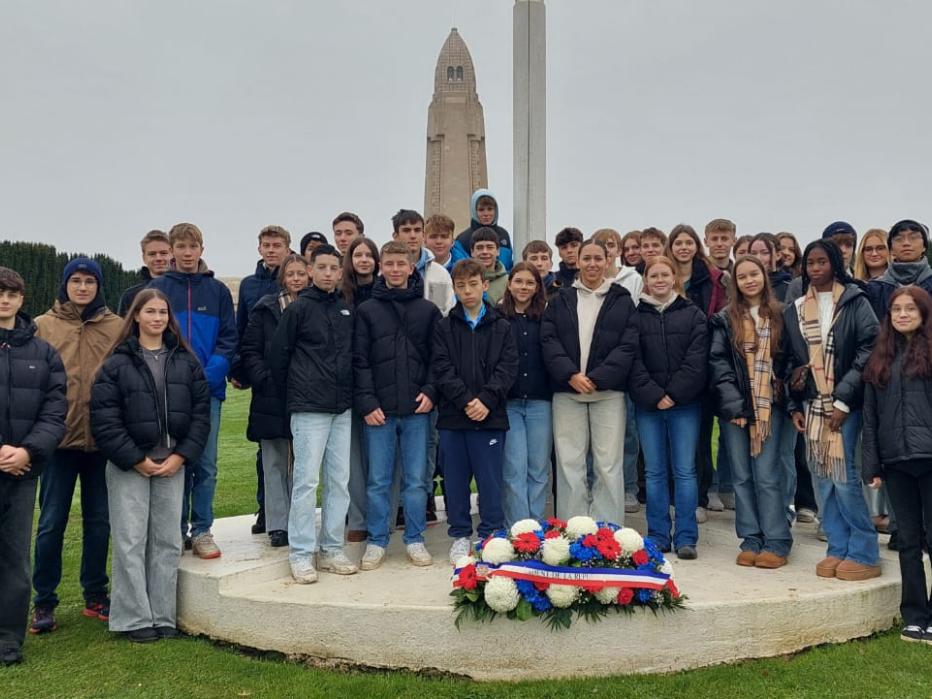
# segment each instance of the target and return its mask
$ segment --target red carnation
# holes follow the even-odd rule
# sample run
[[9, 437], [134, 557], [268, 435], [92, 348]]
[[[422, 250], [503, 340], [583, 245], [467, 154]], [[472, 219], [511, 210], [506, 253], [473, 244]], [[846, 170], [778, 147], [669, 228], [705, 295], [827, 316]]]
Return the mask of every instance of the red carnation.
[[561, 529], [565, 529], [567, 525], [566, 521], [559, 519], [555, 517], [551, 517], [546, 520], [549, 525], [554, 528]]
[[550, 529], [545, 534], [545, 539], [553, 539], [561, 536], [561, 532], [556, 529]]
[[606, 527], [601, 527], [603, 528], [598, 529], [595, 536], [601, 540], [614, 540], [614, 534], [612, 530]]
[[590, 548], [594, 548], [598, 545], [598, 540], [595, 535], [590, 534], [583, 537], [582, 543], [585, 547]]
[[637, 565], [641, 565], [646, 564], [649, 560], [648, 554], [642, 549], [636, 552], [632, 555], [632, 561]]
[[678, 599], [680, 596], [678, 589], [672, 579], [671, 579], [666, 582], [665, 587], [670, 593], [673, 599]]
[[621, 552], [620, 546], [614, 538], [612, 538], [599, 540], [596, 547], [602, 557], [608, 560], [616, 560]]
[[512, 543], [515, 550], [520, 553], [534, 553], [540, 549], [540, 542], [536, 535], [532, 532], [526, 532], [519, 535], [513, 539]]
[[619, 604], [624, 606], [630, 604], [634, 597], [634, 591], [630, 588], [621, 588], [618, 594], [617, 600]]
[[475, 564], [470, 564], [460, 570], [459, 577], [460, 586], [466, 590], [474, 590], [478, 584], [478, 580]]

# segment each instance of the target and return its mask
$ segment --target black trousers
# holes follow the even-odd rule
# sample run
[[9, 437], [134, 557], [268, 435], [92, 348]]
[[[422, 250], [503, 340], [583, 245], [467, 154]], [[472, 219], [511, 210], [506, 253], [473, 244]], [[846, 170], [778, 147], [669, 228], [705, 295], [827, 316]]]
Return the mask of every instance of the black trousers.
[[698, 489], [698, 503], [700, 507], [707, 508], [709, 499], [708, 494], [713, 481], [714, 469], [712, 458], [712, 441], [714, 421], [715, 417], [713, 404], [710, 398], [704, 397], [701, 403], [700, 431], [696, 455], [696, 466]]
[[23, 480], [0, 476], [0, 651], [22, 648], [28, 619], [31, 585], [30, 547], [37, 486], [36, 478]]
[[805, 440], [803, 434], [797, 434], [794, 452], [797, 484], [795, 496], [795, 507], [797, 511], [802, 508], [808, 508], [817, 513], [818, 508], [814, 492], [812, 478], [807, 462]]
[[904, 468], [885, 468], [884, 472], [889, 496], [898, 521], [899, 560], [902, 580], [902, 592], [900, 610], [905, 625], [917, 625], [925, 628], [932, 623], [932, 601], [927, 584], [923, 562], [922, 540], [932, 528], [932, 468], [912, 469], [906, 464]]

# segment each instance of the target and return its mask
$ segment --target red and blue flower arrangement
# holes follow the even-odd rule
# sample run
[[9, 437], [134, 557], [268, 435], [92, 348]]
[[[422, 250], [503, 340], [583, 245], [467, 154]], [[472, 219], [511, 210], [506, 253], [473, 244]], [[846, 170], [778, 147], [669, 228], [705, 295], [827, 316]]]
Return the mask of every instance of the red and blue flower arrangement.
[[541, 616], [553, 629], [568, 628], [574, 615], [596, 622], [612, 611], [630, 613], [641, 607], [655, 612], [683, 609], [686, 597], [677, 589], [672, 577], [673, 569], [653, 542], [632, 529], [586, 517], [573, 517], [566, 521], [553, 518], [540, 521], [528, 519], [515, 523], [509, 531], [500, 530], [478, 544], [472, 554], [459, 560], [454, 571], [452, 596], [457, 628], [465, 620], [490, 621], [500, 614], [519, 621]]

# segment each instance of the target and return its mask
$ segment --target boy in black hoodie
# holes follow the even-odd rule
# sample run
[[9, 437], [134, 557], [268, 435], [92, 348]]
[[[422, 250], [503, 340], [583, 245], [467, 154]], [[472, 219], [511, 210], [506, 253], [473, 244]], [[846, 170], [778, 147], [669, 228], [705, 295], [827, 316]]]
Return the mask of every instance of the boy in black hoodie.
[[472, 523], [470, 515], [470, 481], [475, 477], [479, 498], [480, 521], [477, 534], [483, 539], [504, 525], [501, 489], [505, 434], [509, 427], [506, 409], [507, 394], [516, 377], [518, 364], [517, 351], [509, 322], [482, 299], [488, 287], [481, 266], [473, 260], [461, 260], [454, 267], [452, 274], [457, 303], [449, 315], [438, 322], [433, 341], [433, 383], [439, 394], [439, 419], [440, 447], [443, 460], [450, 536], [454, 539], [450, 552], [450, 564], [469, 554]]
[[36, 326], [28, 315], [20, 312], [24, 299], [25, 286], [22, 277], [11, 269], [0, 267], [0, 395], [8, 403], [5, 410], [0, 410], [0, 510], [3, 514], [0, 529], [0, 664], [10, 665], [20, 662], [27, 621], [31, 587], [29, 555], [38, 476], [45, 462], [57, 447], [65, 433], [65, 416], [67, 411], [65, 370], [59, 354], [51, 345], [35, 336]]

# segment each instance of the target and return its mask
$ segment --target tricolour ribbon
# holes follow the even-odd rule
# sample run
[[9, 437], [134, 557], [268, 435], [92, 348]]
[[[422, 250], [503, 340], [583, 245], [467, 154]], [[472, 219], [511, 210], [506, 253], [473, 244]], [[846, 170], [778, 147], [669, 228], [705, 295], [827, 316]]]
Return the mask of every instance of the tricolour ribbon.
[[[481, 562], [474, 563], [478, 580], [485, 581], [497, 575], [535, 583], [548, 584], [573, 585], [581, 587], [609, 587], [657, 590], [663, 589], [669, 579], [669, 574], [641, 570], [618, 568], [586, 568], [563, 566], [551, 566], [535, 559], [498, 565]], [[459, 580], [461, 568], [454, 570], [454, 587], [461, 587]]]

